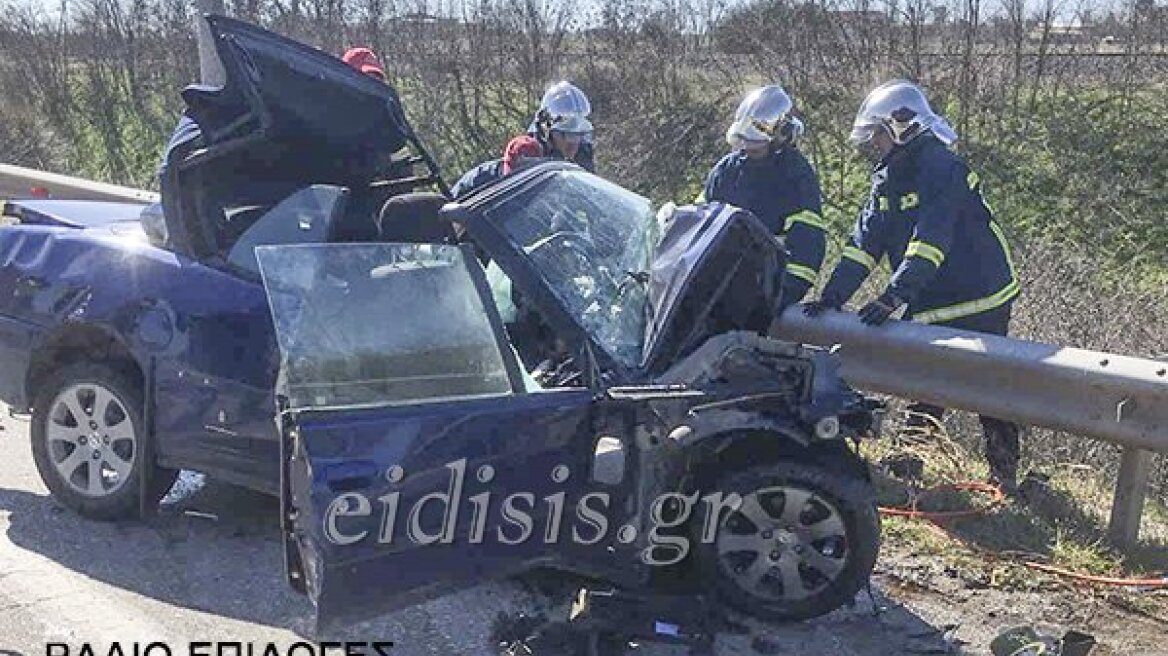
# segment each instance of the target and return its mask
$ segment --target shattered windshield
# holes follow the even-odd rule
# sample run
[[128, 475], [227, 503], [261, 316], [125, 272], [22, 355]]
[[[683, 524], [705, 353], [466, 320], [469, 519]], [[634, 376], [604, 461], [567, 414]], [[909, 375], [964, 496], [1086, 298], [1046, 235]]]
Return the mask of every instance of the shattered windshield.
[[652, 250], [657, 242], [657, 222], [649, 200], [589, 173], [577, 170], [563, 170], [487, 211], [489, 215], [523, 251], [571, 315], [613, 359], [628, 367], [637, 367], [642, 359], [647, 307], [647, 280]]
[[478, 265], [457, 246], [397, 244], [303, 244], [259, 247], [255, 250], [271, 309], [282, 359], [278, 389], [293, 409], [395, 404], [510, 394], [513, 390], [500, 344], [469, 267]]

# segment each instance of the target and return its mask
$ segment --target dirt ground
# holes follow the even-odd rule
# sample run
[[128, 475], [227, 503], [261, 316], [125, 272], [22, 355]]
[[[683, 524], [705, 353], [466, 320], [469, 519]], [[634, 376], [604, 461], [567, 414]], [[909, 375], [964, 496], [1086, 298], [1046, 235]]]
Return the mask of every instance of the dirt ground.
[[889, 597], [909, 609], [931, 626], [947, 630], [956, 654], [990, 654], [988, 645], [999, 632], [1010, 626], [1031, 625], [1044, 635], [1062, 636], [1069, 629], [1093, 635], [1098, 643], [1091, 656], [1123, 655], [1127, 656], [1168, 654], [1168, 591], [1119, 592], [1101, 588], [1081, 587], [1049, 578], [1030, 590], [997, 589], [964, 580], [960, 573], [933, 558], [921, 556], [893, 547], [885, 552], [878, 567], [884, 590]]

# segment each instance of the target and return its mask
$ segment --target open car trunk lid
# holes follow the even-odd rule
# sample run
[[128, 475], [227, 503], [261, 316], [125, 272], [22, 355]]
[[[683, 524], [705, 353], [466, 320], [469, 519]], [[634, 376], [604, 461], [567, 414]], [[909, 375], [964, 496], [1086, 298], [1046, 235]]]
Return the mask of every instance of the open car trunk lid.
[[[408, 123], [395, 88], [356, 71], [332, 55], [249, 24], [221, 16], [207, 16], [216, 54], [226, 72], [223, 87], [192, 85], [183, 90], [186, 111], [168, 146], [162, 177], [162, 192], [167, 228], [174, 248], [198, 257], [224, 257], [240, 234], [258, 216], [295, 192], [318, 184], [349, 188], [351, 216], [371, 216], [388, 195], [429, 183], [442, 185], [436, 167]], [[376, 230], [371, 218], [351, 227], [363, 240]], [[413, 176], [415, 163], [424, 163], [429, 175]]]
[[189, 113], [202, 130], [204, 146], [213, 151], [243, 148], [259, 156], [303, 148], [293, 165], [304, 174], [303, 182], [346, 182], [345, 178], [370, 177], [378, 161], [405, 146], [412, 133], [396, 91], [391, 86], [361, 74], [332, 55], [249, 24], [221, 16], [207, 16], [217, 53], [227, 75], [224, 87], [189, 86], [182, 92]]

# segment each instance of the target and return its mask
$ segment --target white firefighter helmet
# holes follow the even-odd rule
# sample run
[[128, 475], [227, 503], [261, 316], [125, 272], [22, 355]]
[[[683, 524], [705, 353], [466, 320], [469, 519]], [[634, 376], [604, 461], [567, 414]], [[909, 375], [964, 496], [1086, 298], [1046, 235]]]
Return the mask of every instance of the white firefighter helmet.
[[561, 81], [549, 86], [541, 100], [539, 114], [540, 121], [546, 131], [553, 131], [589, 137], [593, 130], [592, 125], [588, 118], [591, 113], [591, 105], [586, 95], [576, 86], [566, 81]]
[[869, 93], [862, 104], [855, 118], [849, 140], [856, 144], [861, 144], [870, 140], [875, 130], [880, 127], [885, 128], [895, 144], [903, 145], [925, 131], [930, 131], [947, 145], [954, 143], [959, 137], [948, 122], [932, 110], [924, 93], [918, 86], [907, 80], [899, 79], [882, 84]]
[[791, 98], [780, 85], [769, 85], [754, 89], [745, 96], [738, 106], [734, 120], [726, 132], [726, 140], [733, 148], [741, 148], [747, 141], [756, 143], [793, 140], [803, 133], [803, 123], [790, 115], [793, 105]]

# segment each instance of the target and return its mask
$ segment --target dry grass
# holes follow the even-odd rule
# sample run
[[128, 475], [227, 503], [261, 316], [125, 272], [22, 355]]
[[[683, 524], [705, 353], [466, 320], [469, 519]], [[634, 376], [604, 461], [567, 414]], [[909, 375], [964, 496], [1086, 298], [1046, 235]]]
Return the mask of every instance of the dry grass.
[[[986, 468], [980, 451], [968, 449], [943, 429], [935, 431], [926, 444], [901, 445], [894, 439], [902, 423], [892, 420], [886, 438], [870, 445], [866, 453], [875, 467], [879, 501], [884, 506], [906, 507], [915, 498], [920, 510], [943, 511], [985, 508], [983, 515], [935, 525], [924, 520], [884, 517], [887, 568], [896, 575], [912, 570], [907, 576], [918, 584], [940, 575], [961, 580], [965, 585], [1010, 590], [1031, 590], [1073, 585], [1071, 581], [1023, 567], [1024, 560], [1045, 563], [1077, 572], [1113, 577], [1160, 578], [1168, 571], [1168, 508], [1153, 500], [1145, 516], [1139, 545], [1123, 554], [1112, 549], [1105, 540], [1107, 514], [1111, 504], [1110, 481], [1097, 470], [1074, 466], [1032, 467], [1024, 487], [1024, 499], [989, 508], [984, 495], [963, 492], [921, 493], [929, 488], [954, 482], [985, 479]], [[889, 462], [903, 463], [906, 458], [918, 458], [923, 464], [921, 475], [905, 477], [902, 463], [897, 476], [890, 472]]]
[[[1034, 474], [1029, 505], [1010, 503], [983, 517], [951, 523], [948, 536], [923, 522], [890, 517], [883, 520], [889, 551], [896, 562], [906, 555], [938, 557], [936, 566], [921, 559], [916, 566], [927, 573], [949, 568], [973, 584], [1015, 589], [1068, 584], [1013, 563], [1016, 558], [1027, 558], [1086, 573], [1120, 576], [1164, 576], [1168, 571], [1168, 460], [1157, 456], [1139, 544], [1127, 553], [1116, 553], [1106, 544], [1105, 533], [1118, 466], [1119, 448], [1101, 441], [1030, 427], [1022, 435], [1023, 456], [1022, 471]], [[1011, 334], [1026, 339], [1145, 357], [1168, 355], [1168, 293], [1135, 281], [1101, 282], [1097, 266], [1084, 254], [1071, 254], [1051, 246], [1034, 245], [1017, 254], [1024, 292], [1016, 306]], [[883, 439], [874, 445], [869, 455], [874, 462], [891, 455], [916, 456], [925, 463], [922, 480], [908, 482], [887, 476], [877, 477], [881, 504], [907, 506], [912, 491], [958, 480], [985, 480], [987, 470], [982, 452], [980, 425], [972, 414], [951, 412], [937, 432], [939, 438], [922, 447], [895, 447], [889, 439], [900, 427], [894, 416]], [[948, 492], [917, 499], [923, 510], [957, 510], [985, 501], [969, 494]], [[872, 277], [851, 304], [854, 309], [879, 292], [887, 281], [886, 271]]]

